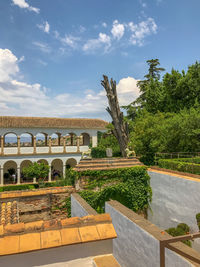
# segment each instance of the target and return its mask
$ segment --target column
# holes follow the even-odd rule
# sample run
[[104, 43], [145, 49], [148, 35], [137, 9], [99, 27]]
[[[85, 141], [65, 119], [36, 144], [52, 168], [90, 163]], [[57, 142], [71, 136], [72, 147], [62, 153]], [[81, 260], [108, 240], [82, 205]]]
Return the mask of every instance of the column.
[[47, 135], [45, 135], [45, 146], [47, 146]]
[[58, 146], [60, 146], [61, 142], [61, 136], [62, 135], [58, 134]]
[[51, 163], [49, 163], [49, 171], [48, 178], [48, 182], [51, 182]]
[[51, 153], [51, 136], [49, 136], [49, 153]]
[[66, 166], [64, 162], [63, 165], [63, 178], [65, 178]]
[[0, 171], [0, 185], [3, 185], [4, 183], [4, 177], [3, 166], [1, 166]]
[[20, 184], [20, 177], [21, 179], [20, 174], [20, 166], [17, 166], [17, 184]]
[[34, 136], [33, 139], [33, 149], [34, 147], [33, 153], [37, 154], [35, 153], [37, 153], [36, 148], [36, 136]]
[[97, 147], [97, 136], [92, 136], [92, 147]]
[[63, 136], [63, 153], [66, 153], [66, 136]]
[[1, 136], [1, 155], [5, 154], [4, 153], [4, 136]]
[[20, 154], [20, 136], [17, 136], [17, 153]]
[[80, 152], [80, 136], [77, 136], [77, 152]]

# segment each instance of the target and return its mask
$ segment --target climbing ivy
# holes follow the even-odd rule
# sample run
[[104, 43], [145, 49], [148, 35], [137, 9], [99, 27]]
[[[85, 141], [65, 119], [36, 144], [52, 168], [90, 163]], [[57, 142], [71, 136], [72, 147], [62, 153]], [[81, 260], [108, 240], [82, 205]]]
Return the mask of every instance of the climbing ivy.
[[[102, 171], [89, 170], [79, 173], [80, 176], [84, 176], [88, 178], [88, 185], [87, 187], [91, 189], [98, 186], [100, 191], [85, 190], [78, 193], [98, 212], [104, 212], [105, 201], [109, 201], [111, 199], [116, 200], [136, 212], [145, 211], [148, 207], [151, 200], [152, 194], [150, 183], [150, 178], [147, 173], [146, 167], [142, 166], [138, 166], [136, 167], [115, 169], [111, 170], [100, 170]], [[110, 183], [112, 180], [116, 183], [106, 186], [106, 183]], [[105, 185], [102, 189], [100, 185]]]

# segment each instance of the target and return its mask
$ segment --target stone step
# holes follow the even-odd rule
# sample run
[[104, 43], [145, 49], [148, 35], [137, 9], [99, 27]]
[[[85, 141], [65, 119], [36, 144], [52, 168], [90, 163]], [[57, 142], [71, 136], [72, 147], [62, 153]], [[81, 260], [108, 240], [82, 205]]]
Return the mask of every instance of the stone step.
[[99, 167], [97, 168], [104, 167], [116, 167], [114, 166], [118, 167], [119, 166], [124, 167], [129, 166], [142, 165], [142, 163], [141, 163], [138, 161], [133, 163], [128, 162], [130, 163], [120, 163], [104, 164], [90, 164], [92, 165], [87, 164], [83, 165], [84, 164], [80, 165], [80, 164], [75, 167], [77, 168], [81, 168], [79, 169], [86, 168], [95, 168]]
[[123, 157], [119, 158], [121, 157], [115, 158], [111, 157], [113, 158], [94, 158], [90, 159], [92, 158], [88, 159], [81, 159], [81, 161], [89, 161], [87, 162], [91, 161], [93, 162], [100, 161], [122, 161], [133, 160], [137, 159], [136, 157], [122, 158]]
[[113, 255], [106, 255], [102, 256], [96, 257], [93, 259], [94, 263], [94, 267], [120, 267], [119, 263], [117, 261], [114, 257]]
[[113, 160], [115, 161], [111, 160], [102, 161], [100, 160], [96, 161], [90, 160], [92, 161], [81, 160], [79, 163], [79, 165], [89, 165], [104, 164], [110, 164], [121, 163], [119, 164], [123, 163], [121, 164], [126, 163], [131, 163], [138, 162], [138, 159], [128, 159], [126, 160]]
[[143, 166], [143, 164], [141, 163], [139, 163], [135, 165], [119, 166], [114, 166], [104, 167], [106, 166], [102, 167], [91, 167], [93, 168], [89, 167], [81, 168], [76, 167], [75, 170], [78, 171], [93, 170], [109, 170], [114, 169], [123, 168], [127, 167], [125, 168], [139, 166]]

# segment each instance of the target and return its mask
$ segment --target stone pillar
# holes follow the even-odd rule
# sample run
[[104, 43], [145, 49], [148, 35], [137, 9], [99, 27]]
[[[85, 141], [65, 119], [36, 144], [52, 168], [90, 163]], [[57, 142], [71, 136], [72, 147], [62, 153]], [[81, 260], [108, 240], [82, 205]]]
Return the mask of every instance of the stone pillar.
[[51, 163], [49, 163], [49, 171], [48, 178], [48, 182], [51, 182]]
[[61, 142], [61, 136], [62, 135], [58, 134], [58, 146], [60, 146]]
[[0, 171], [0, 185], [4, 185], [4, 177], [3, 166], [1, 166]]
[[47, 146], [47, 135], [45, 135], [45, 146]]
[[4, 153], [4, 136], [1, 136], [1, 155], [5, 154]]
[[17, 153], [20, 154], [20, 136], [17, 136]]
[[17, 184], [20, 184], [20, 177], [21, 179], [20, 174], [20, 166], [17, 166]]
[[92, 147], [97, 147], [97, 134], [96, 136], [92, 136]]
[[63, 162], [63, 178], [65, 178], [66, 166]]
[[66, 153], [66, 136], [63, 136], [63, 153]]
[[49, 136], [49, 153], [51, 153], [51, 136]]
[[77, 136], [77, 152], [80, 152], [80, 136]]
[[32, 152], [36, 154], [37, 153], [36, 148], [36, 136], [33, 136], [33, 149], [35, 150]]

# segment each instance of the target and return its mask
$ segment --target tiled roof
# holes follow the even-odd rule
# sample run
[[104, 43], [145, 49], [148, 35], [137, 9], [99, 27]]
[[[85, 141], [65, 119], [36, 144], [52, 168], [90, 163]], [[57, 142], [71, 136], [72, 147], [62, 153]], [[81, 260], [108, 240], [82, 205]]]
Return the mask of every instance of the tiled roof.
[[14, 202], [6, 202], [0, 203], [0, 225], [6, 225], [15, 224], [19, 222], [19, 217], [17, 201], [12, 201]]
[[38, 117], [27, 117], [7, 116], [0, 116], [0, 128], [29, 128], [27, 127], [36, 128], [59, 128], [84, 129], [84, 128], [91, 129], [105, 129], [106, 125], [108, 124], [106, 121], [99, 119], [74, 118], [60, 118]]
[[97, 215], [91, 215], [80, 218], [78, 217], [74, 217], [62, 220], [40, 221], [33, 222], [27, 223], [21, 223], [10, 225], [3, 226], [2, 224], [0, 227], [0, 255], [6, 255], [37, 250], [67, 245], [83, 243], [87, 242], [104, 240], [116, 238], [117, 236], [114, 228], [109, 214], [99, 214]]
[[49, 194], [55, 194], [69, 192], [73, 192], [74, 190], [75, 189], [71, 186], [65, 186], [61, 187], [56, 187], [52, 188], [38, 189], [29, 190], [13, 191], [7, 192], [9, 191], [7, 191], [0, 193], [0, 199], [5, 199], [9, 198], [10, 199], [12, 198], [27, 197], [37, 196]]

